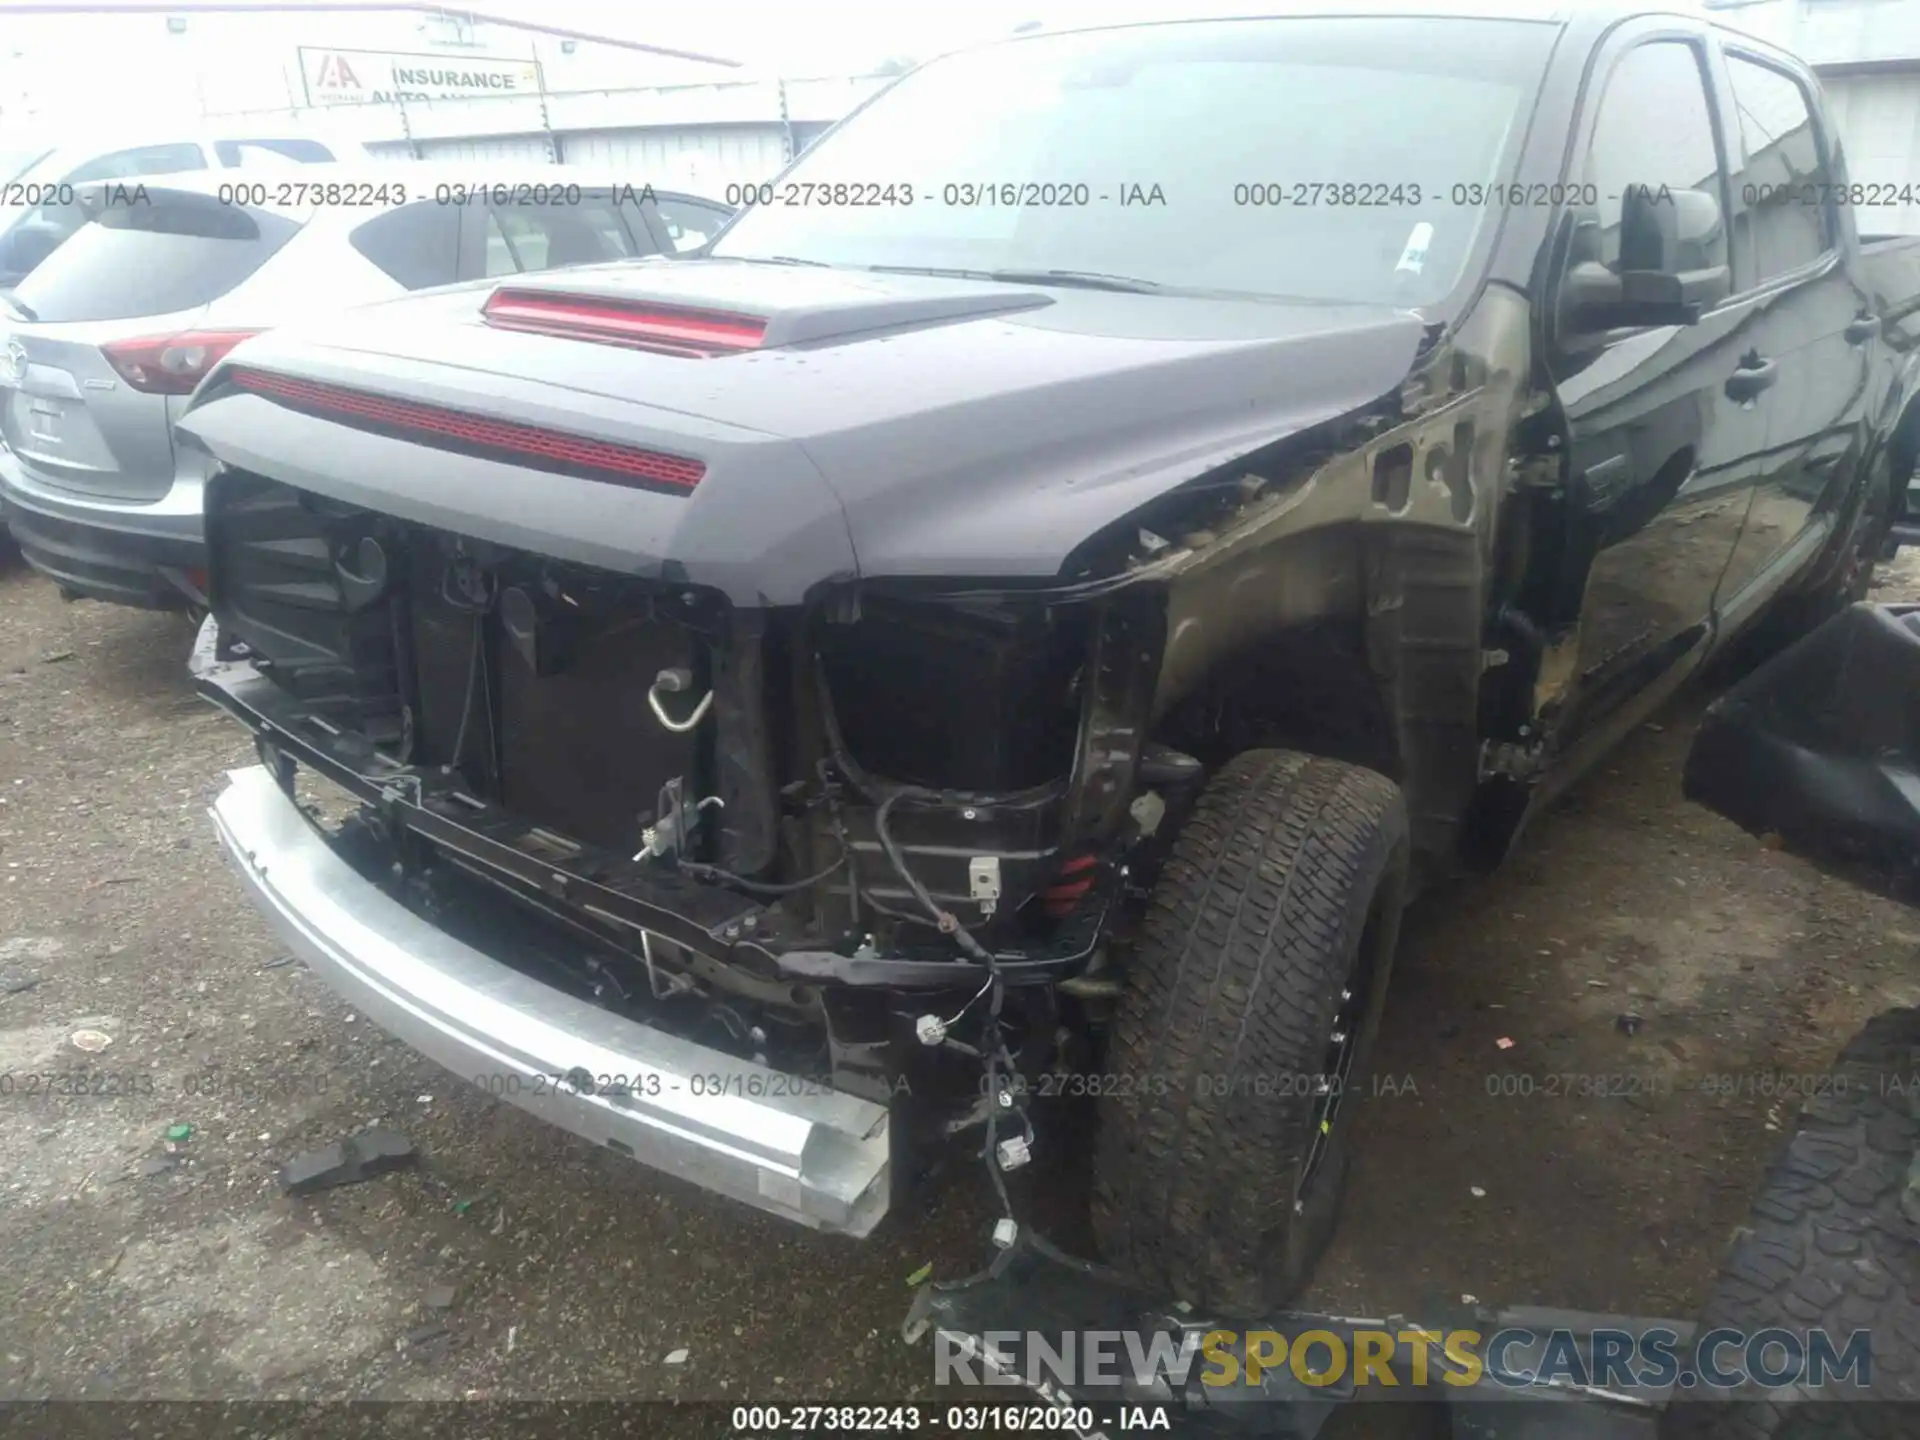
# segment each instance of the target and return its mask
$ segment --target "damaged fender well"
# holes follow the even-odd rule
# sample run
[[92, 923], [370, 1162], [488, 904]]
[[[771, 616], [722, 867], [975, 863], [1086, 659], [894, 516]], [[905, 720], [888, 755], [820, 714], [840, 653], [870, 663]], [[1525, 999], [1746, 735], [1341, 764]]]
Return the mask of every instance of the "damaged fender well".
[[[1241, 710], [1228, 749], [1291, 741], [1331, 754], [1344, 738], [1358, 759], [1392, 775], [1408, 790], [1416, 848], [1432, 858], [1454, 856], [1480, 780], [1479, 678], [1513, 438], [1529, 394], [1529, 308], [1518, 293], [1495, 285], [1384, 405], [1348, 416], [1271, 450], [1274, 472], [1216, 471], [1146, 513], [1163, 536], [1130, 518], [1142, 548], [1127, 577], [1164, 591], [1166, 635], [1153, 689], [1151, 724], [1179, 745]], [[1338, 713], [1307, 713], [1317, 701]]]

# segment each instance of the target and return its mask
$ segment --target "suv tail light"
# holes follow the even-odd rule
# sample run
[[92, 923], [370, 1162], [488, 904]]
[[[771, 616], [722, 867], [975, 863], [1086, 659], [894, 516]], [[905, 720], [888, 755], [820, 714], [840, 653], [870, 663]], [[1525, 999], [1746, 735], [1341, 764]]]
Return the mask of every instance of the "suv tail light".
[[261, 332], [254, 330], [231, 330], [223, 331], [190, 331], [166, 336], [144, 337], [102, 345], [102, 353], [116, 372], [134, 389], [147, 393], [170, 395], [189, 395], [210, 369], [239, 343]]

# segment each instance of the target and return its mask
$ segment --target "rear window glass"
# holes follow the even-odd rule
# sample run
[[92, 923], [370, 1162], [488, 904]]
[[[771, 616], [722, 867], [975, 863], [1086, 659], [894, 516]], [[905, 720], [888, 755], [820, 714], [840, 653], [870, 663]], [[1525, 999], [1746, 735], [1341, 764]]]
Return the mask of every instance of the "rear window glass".
[[608, 192], [585, 191], [578, 204], [496, 205], [488, 212], [485, 275], [496, 276], [584, 264], [607, 263], [655, 251], [650, 238], [638, 246]]
[[348, 238], [356, 250], [395, 281], [411, 290], [452, 283], [458, 279], [458, 245], [461, 216], [460, 207], [419, 202], [393, 209], [356, 227]]
[[282, 247], [301, 227], [283, 216], [221, 203], [212, 197], [148, 191], [146, 201], [127, 199], [106, 206], [20, 283], [15, 294], [36, 318], [44, 322], [96, 321], [165, 314], [206, 304], [233, 289]]
[[205, 167], [205, 157], [198, 144], [179, 142], [134, 148], [110, 153], [82, 164], [62, 178], [72, 184], [102, 180], [195, 171]]
[[329, 147], [317, 141], [298, 138], [273, 138], [269, 139], [225, 140], [214, 142], [215, 155], [222, 167], [241, 167], [269, 156], [304, 163], [318, 163], [330, 161], [335, 158]]
[[705, 245], [722, 227], [730, 217], [730, 212], [681, 197], [665, 196], [654, 200], [655, 210], [667, 233], [676, 253], [697, 249]]

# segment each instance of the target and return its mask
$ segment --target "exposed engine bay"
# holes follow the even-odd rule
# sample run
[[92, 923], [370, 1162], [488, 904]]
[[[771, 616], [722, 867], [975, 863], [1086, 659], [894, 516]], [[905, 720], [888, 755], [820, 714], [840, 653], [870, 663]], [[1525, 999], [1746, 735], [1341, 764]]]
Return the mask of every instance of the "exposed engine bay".
[[365, 802], [335, 842], [407, 906], [572, 990], [794, 1076], [887, 1102], [909, 1089], [947, 1130], [985, 1118], [979, 1068], [1039, 1071], [1078, 1063], [1114, 987], [1102, 946], [1146, 843], [1204, 775], [1193, 756], [1131, 743], [1138, 726], [1108, 702], [1139, 696], [1145, 648], [1088, 673], [1142, 614], [1134, 603], [1023, 605], [853, 591], [797, 614], [736, 611], [714, 596], [549, 560], [344, 506], [259, 477], [227, 473], [215, 515], [219, 647], [202, 685], [254, 726], [264, 758], [287, 783], [304, 764]]

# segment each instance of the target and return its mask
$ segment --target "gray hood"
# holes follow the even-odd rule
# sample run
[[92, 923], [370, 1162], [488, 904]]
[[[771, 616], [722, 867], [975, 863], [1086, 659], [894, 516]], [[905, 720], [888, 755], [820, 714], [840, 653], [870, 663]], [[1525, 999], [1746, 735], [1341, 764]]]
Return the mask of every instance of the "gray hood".
[[[226, 463], [421, 523], [627, 572], [717, 586], [741, 603], [795, 604], [815, 582], [844, 575], [1050, 578], [1085, 539], [1186, 480], [1384, 395], [1408, 375], [1425, 329], [1419, 317], [1385, 309], [1099, 292], [712, 260], [594, 266], [512, 281], [514, 291], [748, 317], [765, 328], [757, 348], [704, 358], [497, 328], [482, 321], [480, 308], [501, 281], [422, 295], [267, 334], [238, 348], [198, 392], [180, 428]], [[247, 393], [233, 384], [236, 367], [696, 459], [706, 470], [691, 492], [666, 494], [562, 474], [539, 474], [484, 453], [456, 453], [419, 436]]]

